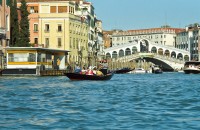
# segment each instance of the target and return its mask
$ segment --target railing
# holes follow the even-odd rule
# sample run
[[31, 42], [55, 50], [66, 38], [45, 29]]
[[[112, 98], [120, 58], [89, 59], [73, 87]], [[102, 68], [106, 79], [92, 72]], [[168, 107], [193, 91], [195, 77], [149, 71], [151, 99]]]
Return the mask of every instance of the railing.
[[138, 54], [134, 54], [121, 57], [116, 58], [117, 61], [126, 61], [127, 60], [140, 58], [149, 57], [153, 58], [153, 57], [158, 59], [165, 60], [176, 63], [184, 64], [186, 62], [183, 60], [178, 59], [171, 57], [167, 56], [159, 55], [152, 53], [136, 53]]
[[177, 59], [172, 57], [160, 55], [154, 55], [154, 57], [159, 59], [166, 60], [172, 62], [183, 64], [186, 62], [183, 60]]

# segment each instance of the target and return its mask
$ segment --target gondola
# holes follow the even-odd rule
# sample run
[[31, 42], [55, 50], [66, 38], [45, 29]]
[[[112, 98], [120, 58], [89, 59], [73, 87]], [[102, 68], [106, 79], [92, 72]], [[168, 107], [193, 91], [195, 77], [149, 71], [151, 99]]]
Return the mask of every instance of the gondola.
[[88, 75], [76, 73], [64, 73], [65, 77], [66, 76], [71, 80], [110, 80], [114, 74], [115, 73], [109, 73], [103, 76], [92, 75]]
[[127, 73], [133, 70], [129, 68], [123, 68], [121, 69], [120, 69], [113, 71], [117, 74], [122, 74]]

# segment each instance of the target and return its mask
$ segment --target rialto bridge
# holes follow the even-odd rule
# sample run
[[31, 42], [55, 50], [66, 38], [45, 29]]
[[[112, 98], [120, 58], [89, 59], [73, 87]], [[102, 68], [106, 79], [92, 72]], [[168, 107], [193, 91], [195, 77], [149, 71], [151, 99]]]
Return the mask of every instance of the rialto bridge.
[[106, 56], [106, 58], [118, 59], [118, 60], [126, 58], [126, 60], [130, 60], [129, 61], [136, 59], [145, 59], [148, 61], [158, 65], [161, 65], [167, 70], [181, 69], [183, 66], [185, 61], [189, 61], [190, 59], [190, 54], [188, 51], [182, 50], [172, 47], [153, 43], [146, 39], [137, 39], [133, 41], [132, 41], [129, 43], [113, 47], [105, 49], [104, 51]]

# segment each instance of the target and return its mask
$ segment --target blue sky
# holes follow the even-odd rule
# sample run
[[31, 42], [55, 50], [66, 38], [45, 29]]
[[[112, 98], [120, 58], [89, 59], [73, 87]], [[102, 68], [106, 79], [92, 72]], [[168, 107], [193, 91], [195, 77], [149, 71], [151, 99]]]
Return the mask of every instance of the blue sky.
[[196, 23], [200, 23], [200, 0], [87, 0], [88, 2], [92, 2], [95, 9], [95, 13], [97, 16], [97, 18], [103, 22], [103, 29], [105, 30], [120, 29], [126, 30], [137, 29], [154, 28], [159, 27], [166, 24], [170, 25], [172, 27], [179, 28], [179, 27], [183, 28], [188, 25], [191, 24]]

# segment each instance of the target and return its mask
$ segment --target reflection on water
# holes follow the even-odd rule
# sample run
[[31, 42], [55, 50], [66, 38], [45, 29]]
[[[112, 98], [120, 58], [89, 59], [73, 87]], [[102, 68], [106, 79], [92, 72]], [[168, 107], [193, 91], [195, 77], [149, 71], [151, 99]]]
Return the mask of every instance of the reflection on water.
[[185, 129], [189, 130], [200, 128], [199, 122], [200, 118], [199, 109], [200, 111], [200, 85], [200, 75], [186, 75], [182, 73], [164, 73], [160, 75], [150, 74], [117, 74], [109, 81], [71, 81], [65, 77], [0, 77], [0, 129], [81, 129], [159, 129]]

